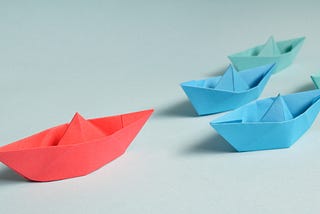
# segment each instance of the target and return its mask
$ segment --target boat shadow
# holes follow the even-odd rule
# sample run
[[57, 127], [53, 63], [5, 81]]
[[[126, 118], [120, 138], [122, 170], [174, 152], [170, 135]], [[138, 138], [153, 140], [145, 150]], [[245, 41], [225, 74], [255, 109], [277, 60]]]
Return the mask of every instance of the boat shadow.
[[4, 184], [15, 183], [24, 182], [28, 182], [27, 180], [9, 168], [5, 167], [1, 169], [0, 170], [0, 185]]
[[309, 80], [311, 81], [307, 83], [299, 87], [298, 87], [292, 91], [292, 93], [296, 93], [305, 91], [312, 90], [316, 89], [316, 88], [311, 80]]
[[214, 69], [206, 73], [205, 74], [204, 76], [208, 78], [212, 77], [219, 76], [223, 75], [229, 66], [231, 64], [227, 64], [227, 65], [219, 67], [220, 68]]
[[157, 109], [154, 114], [154, 117], [194, 117], [198, 116], [191, 104], [188, 100], [183, 100], [178, 102], [177, 102], [165, 107], [161, 109]]
[[212, 134], [214, 135], [207, 136], [202, 139], [197, 143], [187, 148], [182, 151], [182, 154], [188, 155], [197, 154], [205, 154], [224, 153], [232, 153], [237, 151], [223, 138], [218, 134]]

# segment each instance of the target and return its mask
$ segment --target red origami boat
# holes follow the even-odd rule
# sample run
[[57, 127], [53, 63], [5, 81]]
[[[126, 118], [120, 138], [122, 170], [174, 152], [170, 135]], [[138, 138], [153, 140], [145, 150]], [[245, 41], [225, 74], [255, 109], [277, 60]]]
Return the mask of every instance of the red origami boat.
[[0, 161], [21, 175], [30, 180], [35, 181], [52, 181], [81, 176], [88, 174], [98, 169], [123, 154], [129, 145], [138, 133], [154, 110], [146, 110], [137, 112], [107, 117], [86, 120], [77, 113], [75, 115], [70, 123], [57, 126], [10, 144], [0, 147]]

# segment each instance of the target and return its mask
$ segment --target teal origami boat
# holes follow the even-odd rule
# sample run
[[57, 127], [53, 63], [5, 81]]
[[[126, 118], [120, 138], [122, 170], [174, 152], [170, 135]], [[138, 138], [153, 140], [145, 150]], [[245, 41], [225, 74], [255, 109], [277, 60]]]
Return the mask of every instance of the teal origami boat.
[[320, 87], [320, 73], [317, 74], [313, 75], [312, 74], [311, 78], [316, 88], [319, 89]]
[[194, 80], [182, 83], [181, 86], [187, 96], [192, 104], [198, 115], [204, 115], [222, 112], [234, 109], [252, 101], [259, 97], [276, 66], [275, 64], [270, 64], [238, 72], [230, 65], [223, 75], [207, 79], [199, 80]]
[[262, 45], [259, 45], [232, 55], [228, 56], [235, 68], [240, 71], [246, 69], [263, 65], [272, 63], [276, 63], [277, 67], [273, 72], [276, 73], [290, 65], [293, 61], [301, 48], [306, 37], [297, 38], [283, 41], [275, 42], [274, 38], [270, 37], [266, 43]]
[[271, 149], [288, 148], [300, 138], [310, 127], [314, 121], [320, 110], [320, 90], [317, 89], [298, 93], [264, 99], [252, 102], [233, 111], [217, 119], [213, 120], [210, 124], [216, 131], [238, 151], [250, 151]]

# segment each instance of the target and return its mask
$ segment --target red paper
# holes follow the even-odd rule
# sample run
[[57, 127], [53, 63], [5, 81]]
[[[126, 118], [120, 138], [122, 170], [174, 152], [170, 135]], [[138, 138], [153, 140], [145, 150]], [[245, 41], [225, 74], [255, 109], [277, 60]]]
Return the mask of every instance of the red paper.
[[23, 176], [30, 180], [37, 181], [52, 181], [81, 176], [88, 174], [98, 169], [123, 154], [129, 145], [138, 133], [154, 110], [146, 110], [142, 111], [120, 115], [86, 120], [77, 113], [75, 115], [70, 123], [57, 126], [23, 139], [7, 145], [0, 148], [0, 161]]

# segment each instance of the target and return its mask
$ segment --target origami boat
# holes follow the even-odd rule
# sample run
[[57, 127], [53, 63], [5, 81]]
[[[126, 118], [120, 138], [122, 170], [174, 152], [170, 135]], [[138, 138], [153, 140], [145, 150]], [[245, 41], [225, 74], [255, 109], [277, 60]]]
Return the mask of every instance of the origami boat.
[[314, 121], [320, 109], [320, 89], [285, 95], [264, 99], [252, 102], [229, 113], [217, 119], [213, 120], [210, 124], [216, 131], [238, 151], [250, 151], [271, 149], [288, 148], [300, 138], [310, 127]]
[[65, 124], [54, 127], [10, 144], [0, 147], [0, 161], [19, 174], [32, 181], [52, 181], [86, 175], [98, 169], [123, 154], [131, 142], [135, 137], [152, 113], [152, 109], [143, 111], [94, 119], [86, 120], [77, 113], [69, 124]]
[[317, 74], [313, 75], [312, 74], [311, 78], [316, 88], [319, 89], [320, 87], [320, 73]]
[[276, 66], [274, 64], [270, 64], [238, 72], [230, 65], [223, 75], [207, 79], [199, 80], [194, 80], [182, 83], [181, 86], [187, 96], [192, 104], [198, 115], [204, 115], [222, 112], [234, 109], [258, 98], [265, 86]]
[[231, 61], [237, 70], [242, 70], [258, 66], [272, 63], [276, 63], [277, 67], [273, 73], [276, 73], [290, 65], [293, 61], [301, 48], [306, 37], [297, 38], [283, 41], [275, 42], [274, 38], [270, 37], [267, 42], [263, 45], [259, 45], [232, 55], [228, 56]]

